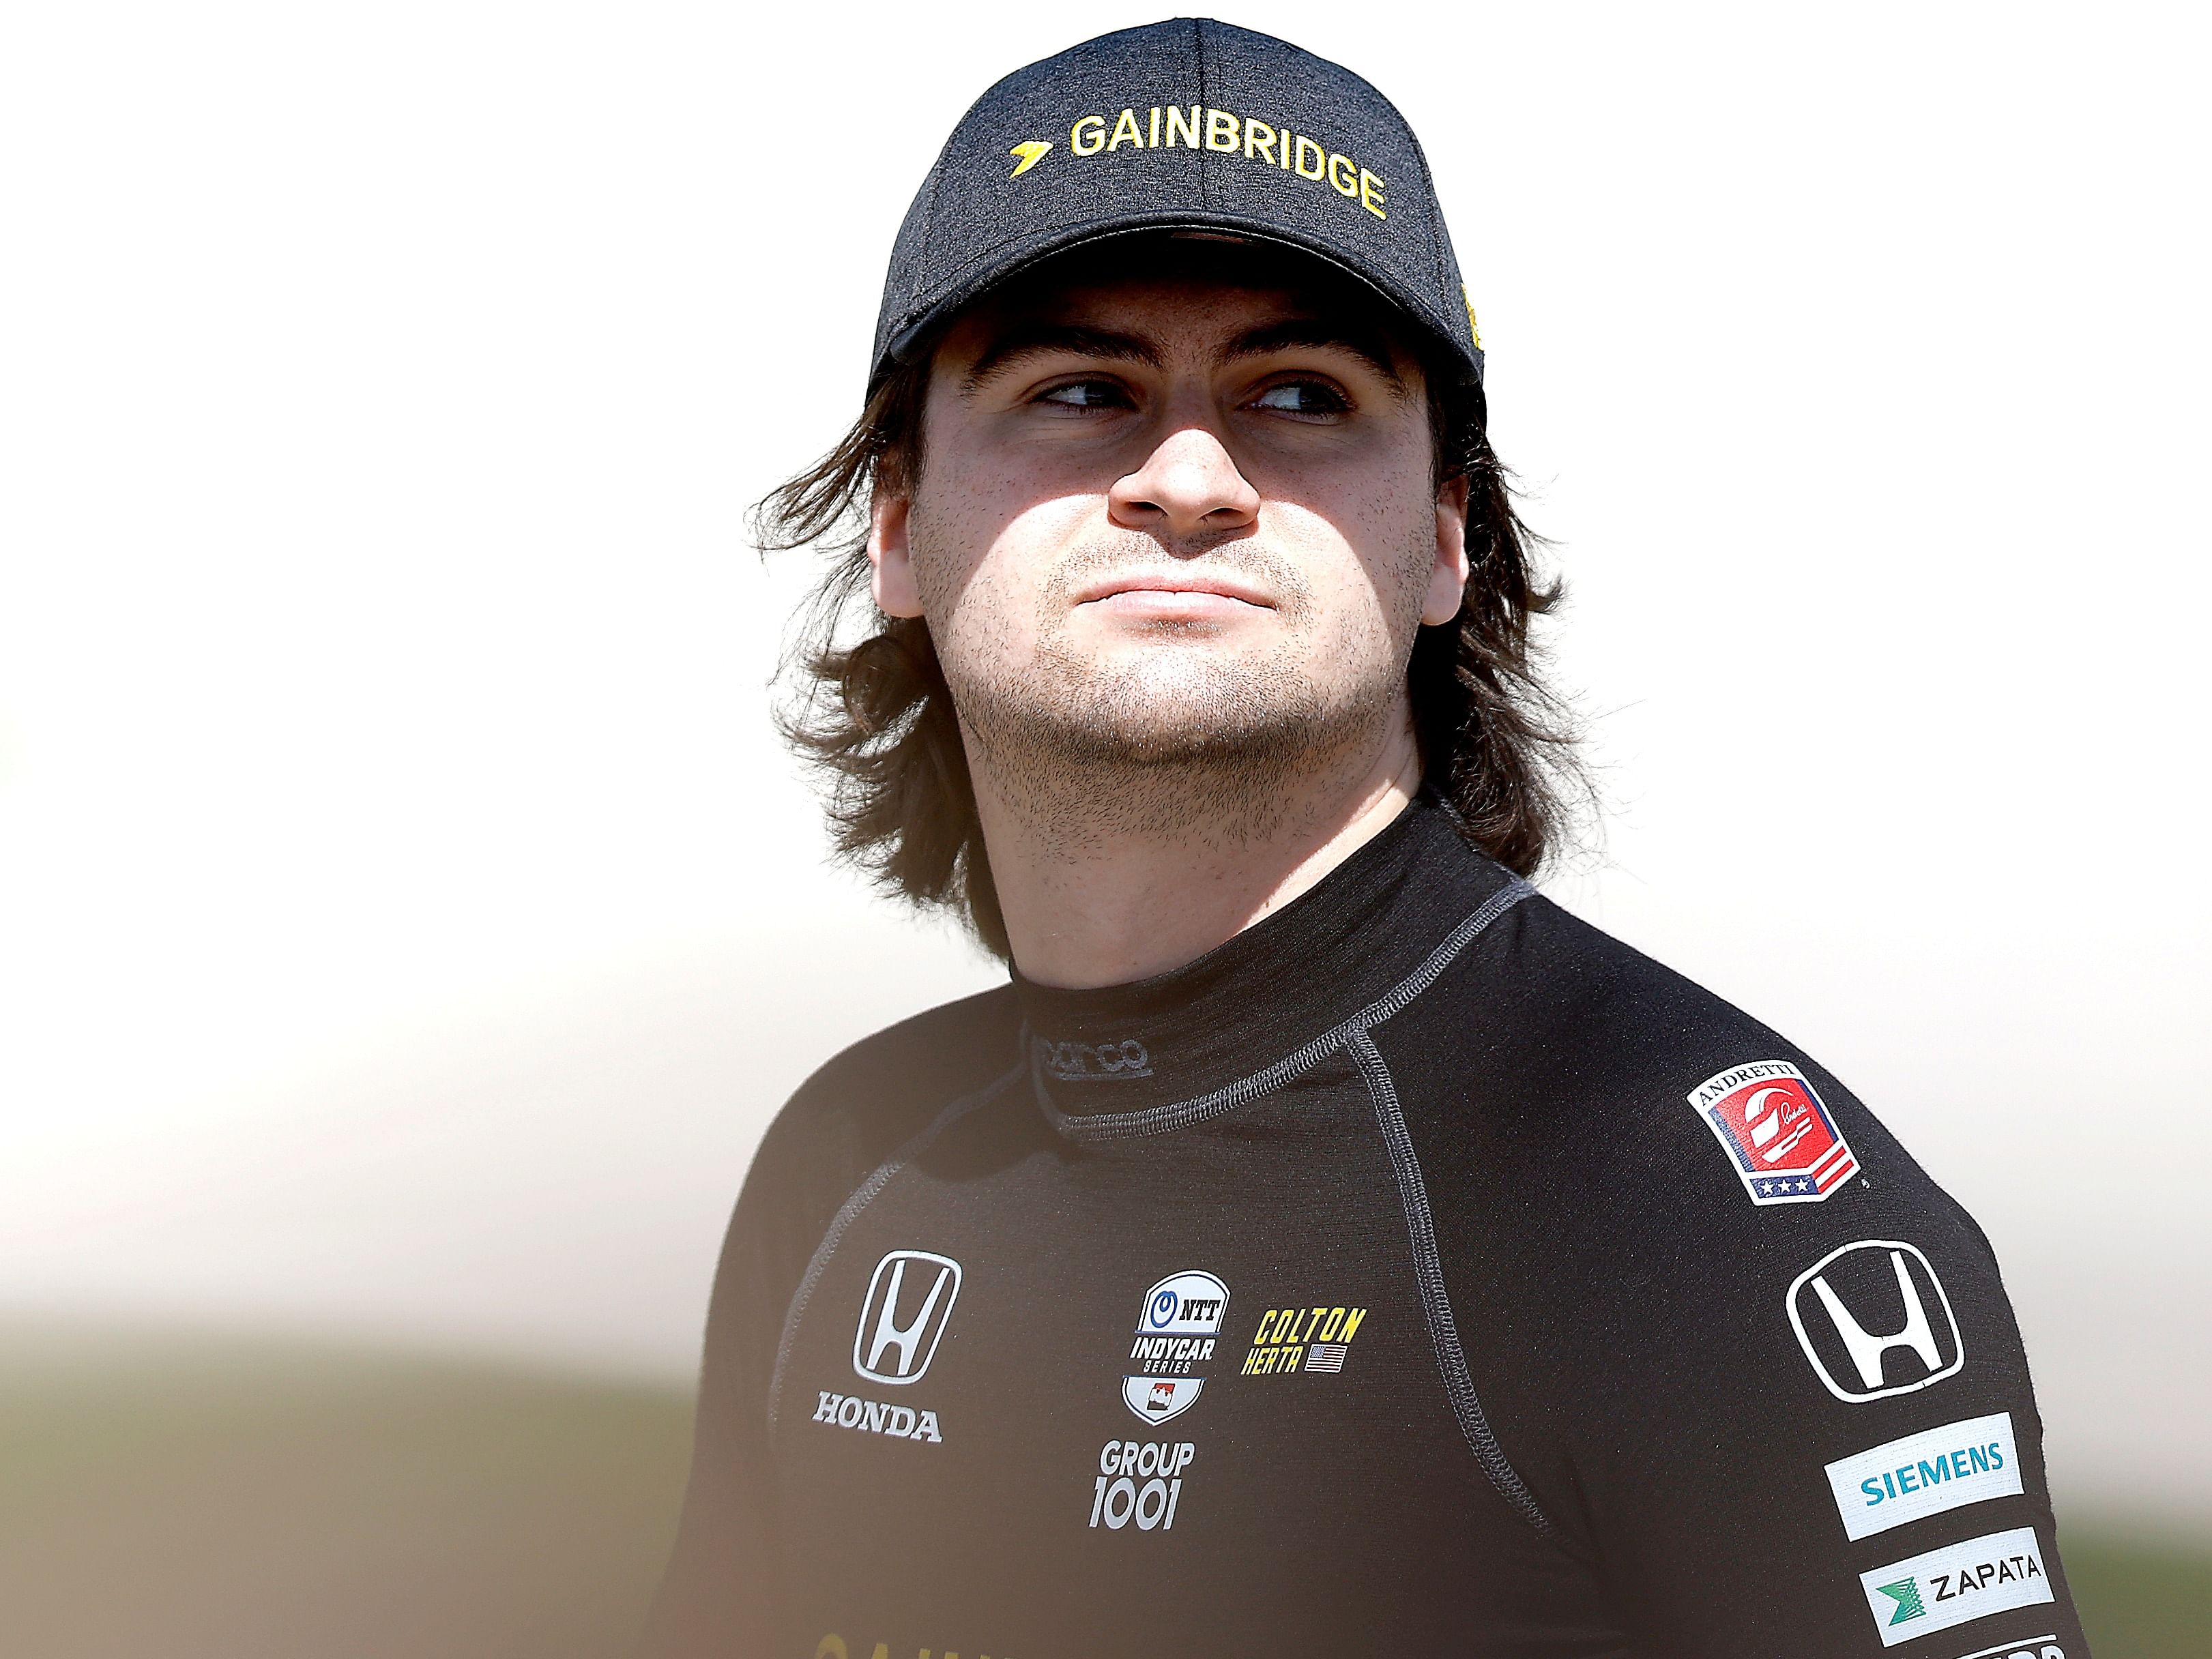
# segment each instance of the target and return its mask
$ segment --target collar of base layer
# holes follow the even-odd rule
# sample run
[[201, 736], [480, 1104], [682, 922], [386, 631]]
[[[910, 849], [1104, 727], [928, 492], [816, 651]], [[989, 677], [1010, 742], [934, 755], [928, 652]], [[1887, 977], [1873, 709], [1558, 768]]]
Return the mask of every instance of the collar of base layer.
[[1357, 1015], [1410, 975], [1470, 912], [1513, 878], [1468, 848], [1449, 808], [1425, 793], [1309, 891], [1179, 969], [1129, 984], [1079, 990], [1051, 988], [1012, 976], [1025, 1018], [1030, 1063], [1039, 1091], [1057, 1113], [1075, 1119], [1142, 1111], [1207, 1096], [1261, 1072]]

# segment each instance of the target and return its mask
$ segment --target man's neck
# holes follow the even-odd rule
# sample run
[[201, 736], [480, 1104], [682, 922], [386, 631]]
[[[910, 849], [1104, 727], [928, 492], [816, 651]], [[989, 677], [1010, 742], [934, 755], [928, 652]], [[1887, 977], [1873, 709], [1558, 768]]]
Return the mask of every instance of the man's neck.
[[[1226, 777], [1209, 804], [1182, 815], [1115, 812], [1110, 788], [1051, 804], [1009, 799], [988, 765], [970, 766], [991, 868], [1017, 966], [1026, 978], [1042, 984], [1074, 989], [1125, 983], [1172, 970], [1200, 957], [1313, 887], [1403, 811], [1420, 782], [1418, 751], [1407, 720], [1379, 742], [1287, 781], [1279, 774], [1268, 799], [1255, 800]], [[1207, 803], [1201, 779], [1189, 799]]]

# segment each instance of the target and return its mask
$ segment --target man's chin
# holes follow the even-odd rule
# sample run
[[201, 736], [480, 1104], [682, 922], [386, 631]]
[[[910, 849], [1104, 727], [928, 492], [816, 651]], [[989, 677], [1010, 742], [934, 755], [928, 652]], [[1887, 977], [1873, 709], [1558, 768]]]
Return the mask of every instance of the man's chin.
[[1137, 663], [1103, 664], [1036, 687], [1021, 721], [1044, 746], [1095, 763], [1151, 768], [1234, 764], [1240, 759], [1305, 752], [1327, 743], [1342, 713], [1328, 706], [1310, 678], [1278, 663], [1229, 665], [1191, 656], [1165, 662], [1152, 655]]
[[1048, 672], [1066, 683], [1150, 688], [1159, 695], [1236, 696], [1244, 688], [1288, 679], [1306, 684], [1313, 677], [1278, 635], [1249, 623], [1235, 626], [1115, 627], [1091, 637], [1065, 641], [1048, 653]]

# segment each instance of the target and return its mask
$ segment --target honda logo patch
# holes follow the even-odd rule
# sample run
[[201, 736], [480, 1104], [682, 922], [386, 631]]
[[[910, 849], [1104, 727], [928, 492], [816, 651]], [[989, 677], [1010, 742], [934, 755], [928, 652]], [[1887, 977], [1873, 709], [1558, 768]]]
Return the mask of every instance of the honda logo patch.
[[1861, 1241], [1832, 1251], [1794, 1280], [1788, 1293], [1787, 1315], [1808, 1360], [1827, 1390], [1840, 1401], [1856, 1402], [1923, 1389], [1960, 1371], [1965, 1359], [1964, 1344], [1944, 1288], [1925, 1255], [1912, 1244], [1897, 1241]]
[[1829, 1112], [1801, 1070], [1787, 1061], [1766, 1060], [1736, 1065], [1706, 1079], [1686, 1097], [1724, 1149], [1754, 1206], [1820, 1202], [1828, 1197], [1860, 1167]]
[[877, 1265], [865, 1299], [854, 1346], [854, 1369], [860, 1376], [880, 1383], [896, 1385], [917, 1382], [927, 1370], [950, 1318], [961, 1286], [963, 1268], [951, 1258], [920, 1250], [901, 1249], [887, 1253]]

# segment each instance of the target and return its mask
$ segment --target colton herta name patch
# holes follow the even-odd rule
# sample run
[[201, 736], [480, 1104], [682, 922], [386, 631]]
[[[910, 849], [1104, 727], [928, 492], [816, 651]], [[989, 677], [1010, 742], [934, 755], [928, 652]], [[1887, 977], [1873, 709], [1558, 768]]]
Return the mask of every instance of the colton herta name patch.
[[1297, 1371], [1340, 1373], [1350, 1347], [1367, 1315], [1366, 1308], [1317, 1305], [1308, 1308], [1270, 1309], [1262, 1316], [1240, 1370], [1246, 1376], [1287, 1375]]

